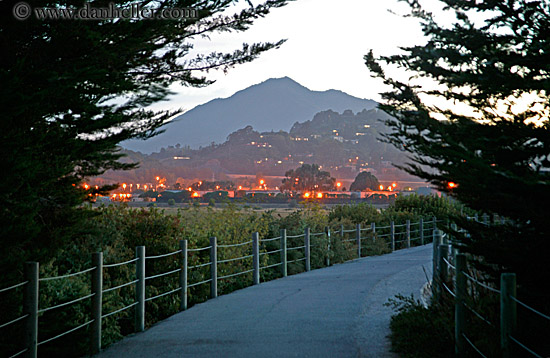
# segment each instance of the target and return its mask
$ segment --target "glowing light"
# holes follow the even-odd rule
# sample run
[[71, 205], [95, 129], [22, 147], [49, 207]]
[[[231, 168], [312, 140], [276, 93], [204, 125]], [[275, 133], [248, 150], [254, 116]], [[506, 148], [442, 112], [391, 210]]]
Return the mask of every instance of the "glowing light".
[[191, 192], [192, 191], [192, 187], [188, 187], [187, 190]]
[[148, 186], [146, 185], [144, 185], [144, 190], [147, 190]]
[[397, 184], [396, 183], [392, 183], [392, 187], [395, 188]]
[[448, 185], [449, 188], [452, 189], [457, 187], [457, 184], [453, 182], [449, 182]]
[[341, 182], [337, 182], [336, 185], [339, 189], [342, 185], [342, 183]]
[[191, 195], [194, 197], [199, 197], [199, 193], [195, 192]]
[[264, 185], [265, 181], [262, 179], [258, 182], [260, 182], [260, 185]]
[[88, 190], [89, 189], [89, 185], [88, 184], [84, 184], [83, 187], [86, 189], [84, 190]]
[[380, 185], [379, 188], [380, 190], [384, 190], [384, 186], [382, 185]]
[[305, 198], [309, 198], [310, 197], [310, 193], [305, 193], [304, 196]]
[[159, 181], [160, 179], [160, 177], [158, 176], [156, 176], [156, 180]]
[[122, 186], [124, 190], [125, 190], [127, 186], [126, 182], [125, 184], [124, 182]]
[[238, 190], [242, 190], [242, 186], [240, 186], [239, 185]]
[[321, 193], [317, 193], [317, 198], [323, 198], [323, 194]]

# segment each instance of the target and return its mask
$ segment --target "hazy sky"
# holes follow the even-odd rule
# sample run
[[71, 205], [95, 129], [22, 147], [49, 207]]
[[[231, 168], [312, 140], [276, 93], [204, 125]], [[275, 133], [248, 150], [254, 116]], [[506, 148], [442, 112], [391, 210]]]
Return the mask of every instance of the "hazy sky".
[[395, 0], [297, 0], [280, 9], [276, 9], [265, 18], [258, 20], [247, 32], [213, 35], [209, 41], [201, 39], [195, 42], [195, 50], [202, 52], [219, 51], [231, 51], [239, 47], [244, 42], [276, 41], [284, 38], [288, 40], [280, 49], [269, 51], [251, 63], [240, 65], [226, 73], [214, 71], [206, 75], [217, 82], [209, 87], [198, 89], [173, 86], [178, 95], [171, 96], [169, 101], [155, 106], [167, 109], [183, 108], [187, 110], [213, 99], [228, 97], [237, 91], [270, 78], [287, 76], [313, 90], [338, 89], [357, 97], [379, 100], [379, 93], [383, 88], [379, 80], [371, 78], [362, 58], [372, 48], [376, 54], [396, 54], [399, 46], [423, 43], [418, 20], [399, 16], [388, 12], [388, 8], [397, 13], [407, 13], [408, 6]]

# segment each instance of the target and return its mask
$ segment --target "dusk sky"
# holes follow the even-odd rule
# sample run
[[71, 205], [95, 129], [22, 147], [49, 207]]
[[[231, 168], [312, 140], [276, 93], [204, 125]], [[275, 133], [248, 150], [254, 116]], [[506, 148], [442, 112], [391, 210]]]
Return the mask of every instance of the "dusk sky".
[[[399, 14], [407, 13], [408, 6], [395, 0], [376, 1], [372, 0], [297, 0], [280, 9], [276, 9], [265, 18], [257, 21], [248, 32], [240, 33], [226, 33], [212, 36], [210, 40], [202, 39], [195, 40], [195, 51], [203, 53], [214, 51], [231, 51], [240, 47], [243, 42], [248, 43], [289, 39], [280, 49], [270, 51], [251, 63], [238, 66], [225, 74], [219, 70], [206, 74], [208, 78], [217, 80], [215, 84], [201, 89], [173, 86], [176, 95], [170, 97], [169, 101], [157, 104], [154, 108], [173, 109], [180, 108], [187, 110], [216, 98], [225, 98], [240, 90], [271, 78], [287, 76], [313, 90], [337, 89], [357, 97], [379, 100], [383, 86], [379, 80], [371, 78], [369, 72], [364, 64], [363, 56], [372, 48], [376, 54], [395, 54], [399, 51], [398, 47], [423, 43], [423, 39], [417, 19], [406, 18], [389, 12], [388, 9]], [[428, 1], [426, 6], [430, 9], [434, 1]]]

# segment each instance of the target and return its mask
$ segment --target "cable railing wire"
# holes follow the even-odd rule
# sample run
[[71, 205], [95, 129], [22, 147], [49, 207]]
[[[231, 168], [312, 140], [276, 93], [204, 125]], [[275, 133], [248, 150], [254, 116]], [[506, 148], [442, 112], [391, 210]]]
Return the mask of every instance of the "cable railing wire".
[[463, 271], [462, 270], [462, 274], [464, 274], [468, 279], [482, 287], [488, 289], [488, 290], [499, 294], [501, 293], [500, 290], [498, 290], [483, 283], [479, 281], [465, 272]]
[[201, 267], [207, 266], [213, 264], [210, 262], [206, 262], [208, 263], [198, 264], [200, 265], [189, 266], [188, 269], [200, 268]]
[[104, 264], [103, 267], [106, 268], [116, 267], [119, 266], [132, 263], [138, 261], [139, 259], [137, 258], [135, 258], [130, 260], [118, 263], [108, 264]]
[[22, 316], [10, 321], [0, 325], [0, 329], [15, 323], [29, 316], [30, 315], [26, 314]]
[[242, 243], [234, 244], [221, 245], [217, 245], [218, 248], [226, 248], [237, 247], [247, 245], [252, 243], [252, 240], [248, 241]]
[[145, 277], [145, 280], [155, 279], [156, 278], [169, 275], [180, 271], [183, 269], [179, 268], [174, 270], [173, 270], [159, 274], [153, 276]]
[[138, 280], [134, 280], [114, 287], [113, 287], [102, 290], [102, 293], [105, 293], [116, 290], [117, 289], [125, 287], [136, 283], [140, 281]]
[[165, 254], [158, 255], [152, 256], [146, 256], [145, 259], [155, 259], [162, 258], [174, 255], [182, 252], [182, 250], [179, 250]]
[[513, 336], [509, 335], [508, 337], [518, 345], [525, 350], [530, 353], [534, 356], [538, 358], [543, 358], [543, 357], [532, 350], [519, 341], [515, 338]]
[[474, 309], [470, 306], [465, 303], [464, 302], [465, 307], [469, 310], [476, 316], [481, 320], [488, 324], [489, 326], [494, 327], [495, 327], [494, 324], [484, 317]]
[[0, 288], [0, 293], [2, 293], [10, 290], [15, 289], [24, 285], [28, 283], [28, 281], [24, 281], [24, 282], [19, 283], [12, 286], [1, 289]]
[[206, 279], [208, 280], [201, 281], [193, 284], [189, 284], [187, 287], [189, 288], [204, 284], [212, 281], [212, 279]]
[[456, 267], [449, 262], [446, 258], [443, 258], [443, 261], [450, 267], [454, 270], [456, 270]]
[[442, 286], [444, 287], [446, 291], [454, 297], [456, 298], [456, 294], [443, 282], [442, 281]]
[[510, 296], [511, 299], [525, 308], [529, 310], [543, 318], [550, 320], [550, 316], [546, 315], [531, 307], [519, 300], [513, 296]]
[[261, 267], [260, 266], [260, 270], [265, 269], [272, 268], [277, 266], [281, 266], [281, 263], [277, 263], [269, 265]]
[[264, 252], [259, 253], [260, 256], [265, 255], [281, 252], [282, 250], [283, 249], [279, 249], [277, 250], [276, 250]]
[[93, 267], [79, 272], [63, 275], [59, 276], [42, 278], [39, 279], [40, 282], [47, 281], [55, 280], [59, 279], [68, 278], [76, 276], [92, 271], [96, 269], [96, 267]]
[[176, 288], [176, 289], [160, 294], [153, 297], [147, 298], [146, 297], [145, 302], [151, 301], [164, 296], [175, 293], [176, 292], [181, 291], [181, 288]]
[[261, 239], [261, 242], [268, 242], [282, 239], [282, 237], [280, 236], [277, 237], [265, 239]]
[[38, 313], [42, 313], [45, 312], [62, 307], [67, 306], [80, 301], [90, 298], [95, 295], [95, 293], [91, 293], [91, 294], [72, 300], [61, 304], [56, 305], [46, 308], [38, 310]]
[[93, 319], [83, 324], [69, 330], [56, 336], [52, 337], [36, 344], [39, 346], [64, 336], [75, 331], [88, 325], [92, 323], [94, 321]]
[[251, 269], [249, 270], [248, 270], [240, 272], [227, 275], [219, 277], [218, 276], [218, 280], [229, 278], [241, 275], [252, 272], [255, 270]]
[[480, 351], [479, 348], [477, 348], [473, 342], [471, 342], [469, 338], [463, 333], [462, 334], [463, 337], [475, 351], [484, 358], [487, 358], [487, 356]]
[[122, 308], [116, 310], [107, 314], [101, 316], [102, 319], [110, 316], [128, 309], [137, 305], [138, 303], [139, 302], [135, 302], [131, 304]]
[[27, 352], [28, 348], [26, 348], [22, 350], [9, 357], [10, 358], [14, 358], [26, 352]]
[[301, 246], [297, 247], [287, 248], [287, 251], [291, 251], [296, 250], [305, 249], [305, 246]]
[[217, 261], [218, 264], [231, 262], [251, 258], [254, 256], [252, 255], [246, 255], [248, 256], [244, 256], [235, 258], [221, 260]]
[[306, 234], [302, 234], [298, 235], [292, 235], [294, 236], [290, 235], [287, 235], [287, 239], [296, 238], [304, 237], [305, 235]]
[[211, 249], [212, 246], [208, 246], [206, 247], [193, 249], [189, 249], [186, 251], [191, 252], [198, 252], [206, 250]]

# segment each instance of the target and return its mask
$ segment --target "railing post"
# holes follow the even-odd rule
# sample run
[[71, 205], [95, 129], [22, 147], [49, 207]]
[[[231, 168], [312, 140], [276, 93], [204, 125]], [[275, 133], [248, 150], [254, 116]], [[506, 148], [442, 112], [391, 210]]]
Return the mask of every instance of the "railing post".
[[181, 267], [179, 278], [181, 290], [180, 295], [180, 311], [186, 310], [188, 302], [187, 301], [188, 270], [188, 240], [180, 240], [179, 244], [181, 251], [181, 258], [182, 262]]
[[394, 221], [391, 221], [390, 224], [390, 234], [391, 242], [392, 252], [396, 251], [395, 250], [395, 226]]
[[432, 277], [432, 294], [437, 302], [439, 298], [439, 288], [436, 283], [436, 279], [438, 276], [437, 268], [438, 269], [438, 249], [440, 241], [440, 237], [441, 233], [437, 228], [433, 233], [433, 254]]
[[305, 235], [304, 239], [305, 247], [305, 269], [306, 271], [310, 271], [311, 267], [310, 258], [310, 228], [306, 226], [305, 231]]
[[455, 305], [455, 353], [456, 357], [464, 357], [466, 352], [465, 340], [463, 335], [465, 331], [466, 317], [464, 302], [466, 295], [466, 279], [464, 272], [466, 269], [466, 255], [458, 252], [455, 256], [455, 265], [456, 269], [455, 282], [455, 292], [456, 296]]
[[444, 260], [448, 260], [448, 246], [446, 245], [439, 245], [438, 250], [438, 276], [441, 284], [445, 283], [447, 280], [448, 272], [448, 268], [447, 264]]
[[257, 231], [252, 234], [253, 248], [253, 284], [257, 286], [260, 282], [260, 274], [259, 253], [259, 235]]
[[501, 343], [502, 357], [507, 358], [511, 357], [510, 346], [510, 335], [515, 332], [517, 317], [517, 303], [510, 298], [512, 297], [516, 297], [516, 275], [513, 273], [503, 273], [501, 277], [500, 313], [501, 319]]
[[410, 220], [407, 220], [406, 223], [406, 232], [407, 248], [410, 248], [411, 235], [410, 232]]
[[432, 218], [433, 230], [436, 230], [437, 228], [437, 219], [434, 215]]
[[340, 226], [340, 234], [342, 242], [343, 242], [345, 234], [344, 230], [344, 226], [342, 223]]
[[356, 224], [356, 236], [357, 252], [358, 258], [361, 258], [361, 224]]
[[489, 217], [486, 213], [482, 215], [482, 219], [483, 223], [487, 226], [489, 225]]
[[281, 242], [281, 269], [282, 275], [283, 277], [287, 277], [288, 268], [287, 259], [287, 236], [286, 229], [282, 229], [280, 230]]
[[38, 320], [38, 314], [39, 282], [39, 266], [38, 262], [25, 262], [25, 280], [29, 282], [25, 285], [24, 296], [24, 314], [28, 315], [25, 320], [26, 324], [25, 333], [25, 346], [27, 349], [26, 356], [30, 358], [37, 358]]
[[330, 227], [326, 226], [325, 228], [325, 232], [327, 236], [327, 251], [326, 262], [326, 266], [330, 266], [330, 260], [331, 242], [331, 236]]
[[136, 256], [138, 260], [136, 262], [136, 300], [137, 304], [136, 307], [135, 328], [136, 332], [140, 332], [144, 331], [145, 321], [145, 273], [145, 246], [137, 246], [136, 249]]
[[475, 222], [479, 222], [478, 215], [476, 212], [474, 215], [474, 220]]
[[373, 244], [375, 241], [376, 227], [376, 223], [374, 222], [372, 222], [371, 225], [371, 230]]
[[423, 218], [420, 218], [419, 224], [419, 228], [420, 236], [421, 245], [424, 245], [424, 223]]
[[210, 264], [211, 272], [211, 298], [215, 298], [218, 296], [217, 287], [217, 238], [215, 237], [210, 237], [210, 256], [211, 266]]
[[92, 297], [92, 315], [93, 321], [91, 324], [91, 331], [92, 336], [91, 343], [92, 354], [98, 354], [101, 350], [102, 328], [102, 300], [103, 278], [103, 252], [97, 252], [92, 254], [92, 264], [96, 268], [92, 272], [91, 291], [94, 295]]

